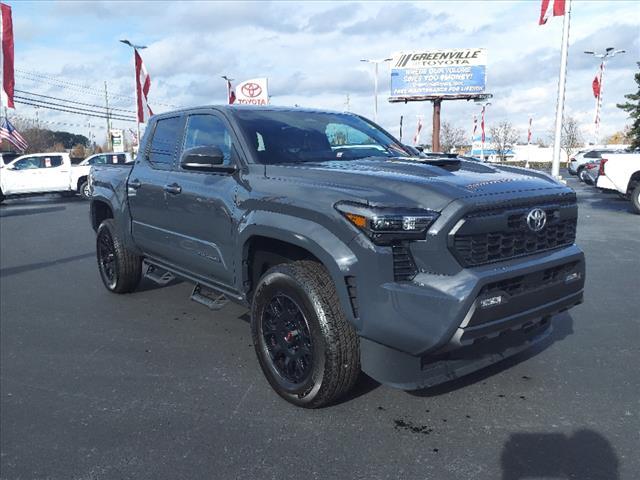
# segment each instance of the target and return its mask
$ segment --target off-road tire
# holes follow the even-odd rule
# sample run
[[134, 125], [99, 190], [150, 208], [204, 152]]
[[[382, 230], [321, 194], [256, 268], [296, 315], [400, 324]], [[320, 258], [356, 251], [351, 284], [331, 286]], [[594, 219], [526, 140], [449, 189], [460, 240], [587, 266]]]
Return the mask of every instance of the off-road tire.
[[640, 183], [635, 186], [635, 187], [631, 193], [631, 201], [632, 207], [634, 211], [636, 214], [640, 214]]
[[[360, 372], [359, 340], [355, 330], [345, 317], [332, 279], [324, 267], [317, 262], [304, 260], [275, 266], [266, 272], [258, 282], [252, 304], [251, 327], [254, 346], [262, 370], [273, 389], [286, 400], [298, 406], [309, 408], [316, 408], [332, 404], [351, 389], [357, 380]], [[308, 329], [313, 354], [308, 376], [298, 384], [291, 383], [281, 375], [269, 352], [265, 338], [269, 333], [265, 318], [267, 308], [274, 298], [288, 297], [298, 306]]]
[[90, 199], [90, 195], [88, 192], [88, 180], [84, 180], [81, 184], [78, 189], [78, 193], [80, 197], [87, 200]]
[[[142, 267], [142, 259], [126, 248], [117, 233], [113, 219], [106, 219], [100, 225], [97, 231], [96, 240], [96, 252], [99, 272], [102, 280], [106, 288], [113, 293], [129, 293], [135, 290], [141, 279]], [[101, 242], [110, 240], [112, 247], [112, 262], [114, 273], [114, 277], [110, 280], [107, 274], [103, 262], [106, 258], [103, 249], [101, 249]]]

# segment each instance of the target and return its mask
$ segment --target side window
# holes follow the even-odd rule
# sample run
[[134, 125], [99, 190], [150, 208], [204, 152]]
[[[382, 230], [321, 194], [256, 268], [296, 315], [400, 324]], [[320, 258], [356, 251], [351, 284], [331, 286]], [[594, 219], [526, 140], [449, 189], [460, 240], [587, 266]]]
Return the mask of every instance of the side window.
[[590, 151], [583, 156], [586, 158], [600, 158], [600, 156], [599, 152], [595, 151]]
[[126, 158], [125, 154], [116, 154], [113, 159], [113, 163], [122, 164], [123, 164], [126, 162]]
[[19, 170], [34, 169], [41, 168], [42, 162], [40, 157], [28, 157], [20, 160], [14, 163], [14, 169]]
[[197, 114], [188, 116], [188, 120], [183, 148], [184, 150], [200, 146], [216, 146], [222, 150], [224, 157], [223, 165], [229, 165], [231, 162], [231, 154], [233, 142], [232, 137], [229, 132], [223, 121], [216, 116], [204, 114]]
[[42, 159], [44, 160], [43, 161], [41, 167], [46, 168], [53, 168], [61, 166], [63, 162], [61, 156], [47, 156]]
[[149, 156], [149, 160], [153, 165], [169, 167], [173, 162], [173, 160], [181, 133], [180, 124], [181, 126], [181, 117], [173, 117], [157, 120], [155, 128], [151, 142]]

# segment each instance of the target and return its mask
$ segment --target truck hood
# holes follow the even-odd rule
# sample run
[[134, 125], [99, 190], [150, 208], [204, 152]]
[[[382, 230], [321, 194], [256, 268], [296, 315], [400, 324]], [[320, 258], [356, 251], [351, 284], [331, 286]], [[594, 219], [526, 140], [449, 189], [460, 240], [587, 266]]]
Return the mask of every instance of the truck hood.
[[418, 159], [372, 157], [358, 160], [295, 164], [270, 165], [266, 167], [266, 177], [303, 184], [304, 194], [311, 195], [318, 189], [338, 191], [344, 200], [353, 200], [371, 204], [389, 205], [390, 201], [398, 205], [412, 205], [439, 210], [455, 199], [471, 197], [497, 197], [501, 195], [537, 191], [541, 195], [566, 193], [570, 190], [545, 173], [514, 167], [497, 166], [471, 161], [453, 162], [449, 165], [439, 166], [430, 160]]

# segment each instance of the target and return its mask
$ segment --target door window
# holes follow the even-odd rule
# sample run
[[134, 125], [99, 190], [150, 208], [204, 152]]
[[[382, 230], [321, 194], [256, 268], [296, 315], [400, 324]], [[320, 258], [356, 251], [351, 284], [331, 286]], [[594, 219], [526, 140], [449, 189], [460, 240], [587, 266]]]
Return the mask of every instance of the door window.
[[172, 164], [181, 131], [180, 127], [181, 123], [181, 117], [164, 118], [157, 121], [150, 148], [149, 157], [149, 161], [156, 166], [169, 166]]
[[223, 121], [216, 116], [203, 114], [189, 115], [183, 148], [184, 150], [201, 146], [215, 146], [221, 149], [224, 156], [223, 166], [231, 164], [231, 155], [233, 143], [232, 137], [229, 132]]
[[13, 165], [16, 170], [20, 170], [33, 169], [42, 168], [42, 157], [28, 157], [17, 161]]
[[48, 157], [43, 157], [42, 167], [47, 168], [53, 168], [61, 166], [63, 162], [61, 156], [46, 156]]

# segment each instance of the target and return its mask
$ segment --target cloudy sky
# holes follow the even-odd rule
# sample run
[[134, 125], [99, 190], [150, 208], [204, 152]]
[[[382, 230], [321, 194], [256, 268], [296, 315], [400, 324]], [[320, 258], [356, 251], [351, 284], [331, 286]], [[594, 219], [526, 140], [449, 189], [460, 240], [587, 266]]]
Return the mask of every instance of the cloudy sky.
[[[373, 117], [373, 66], [358, 61], [363, 58], [384, 58], [397, 51], [446, 48], [486, 48], [488, 52], [487, 91], [494, 95], [487, 117], [488, 125], [509, 119], [525, 137], [529, 115], [534, 117], [534, 138], [548, 138], [555, 112], [562, 17], [553, 18], [544, 26], [536, 25], [541, 1], [495, 1], [387, 2], [103, 2], [9, 2], [13, 8], [16, 60], [16, 89], [91, 104], [104, 104], [104, 81], [108, 84], [111, 105], [124, 110], [133, 110], [133, 72], [131, 51], [117, 41], [123, 37], [148, 46], [142, 55], [153, 80], [149, 103], [157, 113], [179, 106], [225, 103], [226, 87], [220, 76], [226, 74], [238, 80], [267, 76], [273, 104], [345, 110], [348, 93], [350, 110]], [[586, 139], [593, 138], [594, 100], [590, 85], [598, 67], [598, 60], [581, 52], [588, 50], [601, 51], [610, 46], [627, 49], [627, 54], [615, 57], [606, 66], [601, 133], [607, 135], [629, 124], [626, 114], [614, 106], [636, 88], [633, 78], [640, 56], [640, 8], [636, 1], [574, 1], [572, 11], [566, 110], [580, 122]], [[379, 123], [397, 135], [400, 115], [405, 115], [405, 131], [414, 131], [417, 115], [426, 115], [425, 128], [430, 129], [431, 104], [427, 103], [391, 104], [386, 101], [389, 94], [389, 70], [383, 66], [380, 70]], [[88, 117], [40, 109], [38, 117], [52, 128], [88, 134]], [[452, 101], [443, 103], [442, 119], [471, 132], [473, 115], [480, 109], [469, 101]], [[99, 142], [105, 137], [104, 120], [93, 119], [91, 128]], [[33, 118], [37, 114], [33, 107], [18, 105], [17, 114]], [[135, 124], [115, 122], [115, 126], [135, 128]], [[53, 122], [74, 124], [67, 127]]]

